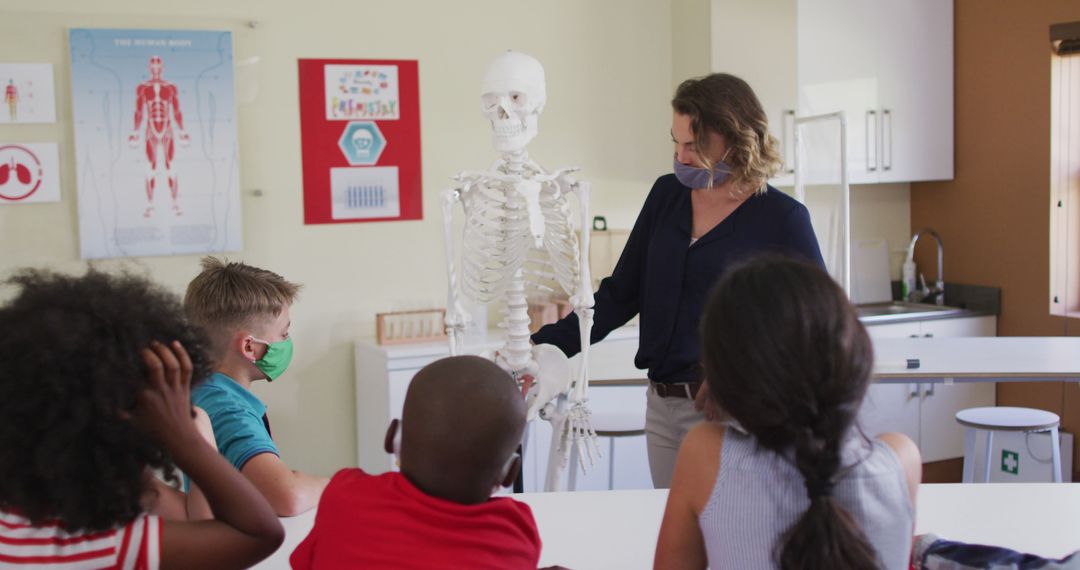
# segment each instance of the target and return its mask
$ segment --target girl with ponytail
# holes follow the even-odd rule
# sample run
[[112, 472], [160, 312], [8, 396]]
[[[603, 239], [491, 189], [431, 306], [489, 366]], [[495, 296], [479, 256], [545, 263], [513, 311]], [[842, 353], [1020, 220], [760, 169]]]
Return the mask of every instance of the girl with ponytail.
[[859, 430], [855, 421], [873, 369], [872, 344], [843, 292], [820, 267], [785, 257], [764, 255], [726, 272], [711, 294], [701, 322], [702, 360], [710, 397], [725, 414], [722, 422], [703, 422], [691, 430], [680, 449], [658, 543], [654, 567], [667, 570], [677, 568], [817, 570], [907, 569], [914, 521], [914, 496], [921, 477], [921, 462], [917, 446], [903, 434], [884, 434], [869, 440]]

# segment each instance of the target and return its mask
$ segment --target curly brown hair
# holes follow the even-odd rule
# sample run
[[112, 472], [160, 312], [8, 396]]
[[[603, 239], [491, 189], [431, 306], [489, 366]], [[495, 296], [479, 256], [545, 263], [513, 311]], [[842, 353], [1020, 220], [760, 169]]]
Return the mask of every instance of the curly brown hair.
[[722, 135], [730, 148], [726, 163], [730, 165], [735, 186], [741, 191], [763, 193], [767, 190], [766, 181], [778, 172], [783, 163], [776, 138], [769, 134], [767, 116], [759, 100], [748, 84], [736, 76], [724, 73], [716, 73], [686, 80], [678, 86], [671, 104], [675, 112], [690, 117], [697, 155], [710, 170], [715, 166], [708, 159], [707, 147], [709, 139], [708, 131]]
[[203, 380], [211, 373], [203, 332], [185, 320], [178, 297], [141, 277], [128, 274], [111, 275], [91, 269], [84, 276], [69, 276], [43, 270], [23, 269], [5, 282], [17, 291], [0, 310], [0, 434], [0, 510], [19, 513], [37, 524], [56, 521], [67, 530], [102, 530], [128, 522], [144, 511], [142, 502], [149, 489], [148, 468], [161, 469], [169, 479], [175, 480], [175, 469], [170, 458], [126, 419], [147, 376], [139, 351], [153, 340], [164, 342], [179, 340], [189, 353], [194, 366], [194, 378]]

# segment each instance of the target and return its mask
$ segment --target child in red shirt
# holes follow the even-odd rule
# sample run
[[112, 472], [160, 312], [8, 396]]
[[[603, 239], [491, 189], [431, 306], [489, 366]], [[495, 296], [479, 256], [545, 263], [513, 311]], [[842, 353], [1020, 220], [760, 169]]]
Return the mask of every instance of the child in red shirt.
[[421, 370], [412, 380], [406, 396], [402, 421], [394, 420], [387, 431], [386, 451], [398, 453], [401, 471], [371, 476], [359, 469], [343, 469], [334, 476], [321, 497], [312, 531], [292, 554], [290, 561], [294, 569], [346, 567], [416, 569], [449, 568], [536, 569], [542, 544], [529, 506], [509, 498], [490, 498], [498, 487], [511, 485], [520, 467], [520, 457], [515, 452], [525, 426], [525, 404], [511, 377], [492, 362], [472, 355], [440, 359]]

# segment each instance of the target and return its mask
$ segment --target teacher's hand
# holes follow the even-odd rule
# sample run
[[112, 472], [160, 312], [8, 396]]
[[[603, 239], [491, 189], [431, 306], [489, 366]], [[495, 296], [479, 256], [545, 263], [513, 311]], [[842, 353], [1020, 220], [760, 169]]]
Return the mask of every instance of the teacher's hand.
[[696, 395], [694, 401], [694, 406], [696, 410], [703, 413], [706, 421], [714, 421], [719, 420], [722, 415], [721, 410], [710, 396], [709, 391], [708, 384], [703, 382]]

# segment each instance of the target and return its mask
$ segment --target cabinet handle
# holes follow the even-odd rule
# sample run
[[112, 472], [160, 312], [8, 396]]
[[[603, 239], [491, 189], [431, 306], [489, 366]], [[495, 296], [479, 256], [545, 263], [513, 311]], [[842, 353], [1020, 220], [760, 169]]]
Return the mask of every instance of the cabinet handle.
[[910, 336], [909, 334], [909, 338], [919, 338], [919, 335], [915, 334], [911, 334]]
[[794, 174], [794, 169], [793, 165], [794, 159], [793, 153], [794, 151], [789, 143], [789, 132], [794, 131], [795, 111], [791, 109], [785, 109], [782, 113], [782, 124], [781, 128], [783, 152], [783, 157], [786, 167], [784, 171], [788, 174]]
[[927, 383], [927, 388], [924, 393], [924, 396], [933, 396], [935, 392], [935, 384], [933, 383]]
[[919, 397], [920, 392], [921, 388], [921, 384], [917, 383], [909, 383], [909, 398], [915, 398]]
[[927, 333], [922, 336], [925, 338], [932, 338], [934, 337], [933, 333]]
[[[870, 156], [871, 140], [877, 138], [877, 110], [868, 110], [866, 116], [866, 124], [865, 147], [867, 162], [867, 170], [872, 172], [877, 170], [877, 142], [875, 139], [873, 144], [874, 150], [874, 159], [871, 165]], [[871, 135], [871, 124], [875, 125], [873, 138]]]
[[[883, 170], [887, 171], [891, 170], [893, 149], [892, 136], [893, 131], [891, 110], [887, 109], [883, 109], [882, 114], [882, 145], [888, 144], [888, 151], [883, 153]], [[887, 134], [885, 130], [887, 124]], [[885, 162], [886, 157], [888, 162]]]

